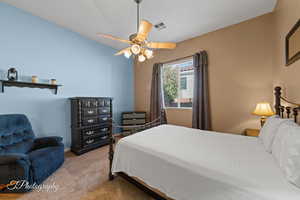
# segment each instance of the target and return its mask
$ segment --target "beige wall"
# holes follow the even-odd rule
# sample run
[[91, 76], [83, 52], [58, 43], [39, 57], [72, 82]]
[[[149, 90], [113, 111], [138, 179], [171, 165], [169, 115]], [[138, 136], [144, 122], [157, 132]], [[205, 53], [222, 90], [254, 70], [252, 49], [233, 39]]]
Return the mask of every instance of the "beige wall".
[[300, 102], [300, 59], [291, 65], [287, 67], [285, 65], [285, 38], [287, 34], [300, 18], [300, 0], [278, 0], [278, 2], [274, 12], [275, 28], [275, 39], [274, 72], [274, 85], [279, 85], [283, 86], [284, 90], [284, 94], [291, 100], [296, 102]]
[[[135, 68], [135, 106], [136, 110], [149, 110], [152, 69], [153, 64], [157, 62], [162, 62], [190, 55], [204, 49], [208, 52], [209, 58], [209, 85], [212, 116], [212, 125], [214, 130], [225, 132], [241, 133], [245, 128], [252, 127], [259, 127], [259, 118], [251, 114], [257, 102], [264, 101], [272, 102], [272, 69], [273, 61], [272, 57], [273, 47], [273, 14], [268, 14], [257, 18], [204, 35], [179, 43], [177, 49], [170, 51], [163, 51], [155, 52], [155, 57], [152, 59], [143, 63], [136, 63]], [[168, 109], [167, 114], [169, 123], [191, 127], [192, 114], [191, 109], [187, 110], [181, 109]]]
[[[258, 118], [250, 114], [257, 102], [264, 101], [273, 102], [273, 86], [281, 85], [284, 89], [284, 94], [291, 100], [300, 103], [300, 60], [287, 67], [285, 65], [285, 36], [297, 21], [300, 17], [300, 0], [279, 0], [273, 13], [264, 15], [248, 21], [213, 32], [179, 43], [177, 49], [170, 51], [161, 51], [155, 52], [155, 58], [144, 63], [136, 63], [135, 68], [135, 106], [137, 110], [149, 110], [149, 105], [152, 69], [153, 64], [157, 62], [163, 62], [193, 54], [203, 49], [207, 51], [209, 55], [209, 83], [213, 129], [217, 131], [239, 133], [246, 127], [259, 127]], [[191, 110], [177, 109], [169, 109], [167, 112], [169, 123], [191, 127], [192, 114]]]

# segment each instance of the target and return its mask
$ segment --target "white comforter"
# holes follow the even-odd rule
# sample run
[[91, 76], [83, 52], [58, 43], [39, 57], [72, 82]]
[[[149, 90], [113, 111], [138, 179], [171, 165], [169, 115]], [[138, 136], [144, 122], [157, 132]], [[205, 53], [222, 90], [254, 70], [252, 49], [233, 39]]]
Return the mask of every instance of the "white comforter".
[[124, 172], [129, 175], [140, 179], [150, 186], [159, 190], [174, 199], [179, 200], [300, 200], [300, 189], [287, 182], [280, 169], [276, 164], [271, 154], [267, 153], [257, 138], [251, 137], [217, 133], [170, 125], [162, 125], [136, 134], [122, 139], [117, 143], [112, 169], [113, 173], [120, 172]]

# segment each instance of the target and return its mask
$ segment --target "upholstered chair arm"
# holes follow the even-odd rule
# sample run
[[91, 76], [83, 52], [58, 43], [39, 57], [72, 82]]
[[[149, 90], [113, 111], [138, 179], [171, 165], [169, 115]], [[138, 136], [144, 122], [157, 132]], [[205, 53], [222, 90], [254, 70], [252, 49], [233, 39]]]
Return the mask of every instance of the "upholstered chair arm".
[[55, 146], [59, 146], [63, 145], [62, 141], [62, 137], [52, 136], [53, 137], [48, 137], [36, 138], [34, 141], [34, 145], [33, 149], [35, 149], [33, 150], [47, 147]]

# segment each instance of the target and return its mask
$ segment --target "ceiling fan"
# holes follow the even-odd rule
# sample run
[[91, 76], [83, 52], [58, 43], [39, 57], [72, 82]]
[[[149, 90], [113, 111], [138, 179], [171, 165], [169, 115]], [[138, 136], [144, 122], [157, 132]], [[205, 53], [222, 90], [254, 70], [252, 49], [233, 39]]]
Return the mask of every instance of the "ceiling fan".
[[140, 22], [140, 10], [139, 6], [142, 1], [143, 0], [134, 0], [137, 4], [137, 33], [135, 33], [129, 36], [129, 40], [123, 39], [106, 34], [99, 33], [96, 35], [106, 38], [119, 41], [131, 45], [131, 46], [124, 49], [123, 49], [115, 54], [115, 55], [119, 55], [124, 54], [125, 57], [130, 58], [131, 55], [135, 55], [138, 56], [138, 61], [143, 62], [147, 59], [151, 59], [153, 56], [153, 49], [172, 49], [176, 48], [176, 43], [154, 42], [149, 42], [147, 39], [148, 35], [151, 30], [153, 25], [149, 22], [146, 20], [141, 20]]

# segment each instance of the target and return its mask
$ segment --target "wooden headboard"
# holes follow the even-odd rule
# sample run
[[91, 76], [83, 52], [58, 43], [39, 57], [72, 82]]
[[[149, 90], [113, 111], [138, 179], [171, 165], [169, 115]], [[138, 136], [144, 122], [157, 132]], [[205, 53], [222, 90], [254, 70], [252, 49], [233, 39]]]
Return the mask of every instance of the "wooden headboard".
[[[281, 92], [282, 88], [280, 87], [275, 87], [275, 105], [276, 115], [278, 115], [283, 118], [294, 118], [294, 120], [297, 124], [298, 120], [298, 116], [300, 109], [300, 104], [294, 103], [283, 97]], [[282, 103], [287, 103], [292, 106], [283, 106]]]

